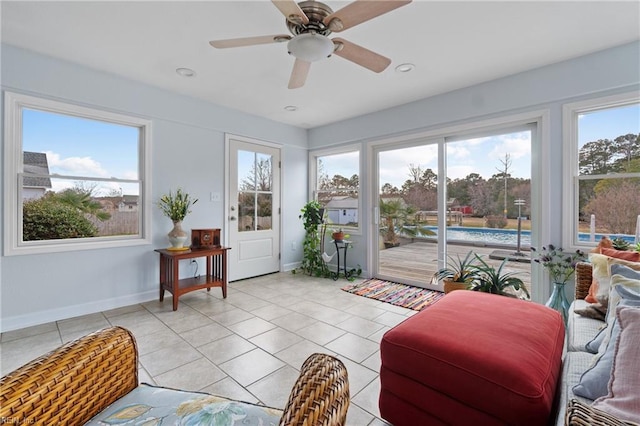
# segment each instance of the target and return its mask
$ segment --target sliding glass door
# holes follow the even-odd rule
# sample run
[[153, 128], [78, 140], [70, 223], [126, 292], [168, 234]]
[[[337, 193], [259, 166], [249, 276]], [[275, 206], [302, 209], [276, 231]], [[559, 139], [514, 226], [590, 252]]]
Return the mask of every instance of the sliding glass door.
[[442, 289], [441, 284], [431, 278], [436, 270], [445, 266], [447, 258], [463, 257], [469, 252], [480, 255], [485, 261], [497, 265], [507, 258], [506, 270], [521, 271], [520, 278], [529, 283], [530, 277], [531, 183], [531, 150], [532, 130], [529, 125], [500, 129], [484, 133], [476, 132], [461, 136], [418, 141], [401, 147], [396, 145], [380, 146], [374, 152], [377, 176], [377, 198], [374, 202], [378, 232], [374, 274], [380, 278], [435, 289]]

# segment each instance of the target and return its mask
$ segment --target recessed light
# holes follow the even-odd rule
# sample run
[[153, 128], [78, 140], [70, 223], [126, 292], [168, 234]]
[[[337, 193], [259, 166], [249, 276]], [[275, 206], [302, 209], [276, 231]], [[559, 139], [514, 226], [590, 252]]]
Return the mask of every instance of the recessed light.
[[415, 70], [415, 65], [410, 63], [404, 63], [399, 65], [395, 67], [396, 72], [404, 73], [412, 71], [414, 68]]
[[288, 111], [292, 112], [297, 111], [298, 107], [294, 105], [289, 105], [284, 107], [285, 110]]
[[193, 70], [188, 68], [177, 68], [176, 71], [177, 74], [183, 77], [190, 78], [190, 77], [194, 77], [196, 74], [197, 73]]

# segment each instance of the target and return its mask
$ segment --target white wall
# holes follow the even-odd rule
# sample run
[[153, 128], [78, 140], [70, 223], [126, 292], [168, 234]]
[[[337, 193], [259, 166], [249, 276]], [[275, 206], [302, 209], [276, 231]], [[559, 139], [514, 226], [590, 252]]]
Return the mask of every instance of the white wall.
[[[300, 208], [307, 200], [307, 145], [312, 148], [356, 142], [362, 142], [364, 152], [368, 141], [509, 114], [542, 109], [549, 109], [551, 143], [548, 168], [552, 182], [561, 182], [562, 159], [561, 106], [566, 102], [640, 88], [640, 43], [636, 42], [601, 52], [415, 102], [387, 110], [306, 131], [137, 83], [2, 44], [1, 61], [2, 89], [32, 94], [145, 117], [153, 120], [152, 173], [152, 195], [154, 199], [171, 187], [182, 186], [202, 201], [185, 222], [186, 227], [216, 227], [222, 224], [223, 207], [221, 203], [207, 202], [209, 191], [224, 192], [223, 165], [224, 132], [227, 132], [283, 144], [282, 262], [286, 269], [295, 266], [300, 258], [303, 233], [298, 217]], [[0, 257], [1, 330], [6, 330], [157, 298], [157, 259], [152, 249], [165, 246], [165, 235], [171, 224], [154, 208], [153, 217], [153, 242], [152, 246], [28, 256]], [[350, 264], [360, 264], [366, 270], [366, 237], [353, 236], [357, 247], [349, 252]], [[561, 209], [548, 213], [550, 235], [561, 235]], [[549, 196], [552, 205], [561, 206], [561, 185], [552, 185]], [[175, 172], [168, 166], [177, 158], [185, 167]], [[360, 181], [369, 182], [368, 170], [362, 164]], [[360, 217], [364, 224], [370, 221], [369, 211], [363, 211]], [[367, 205], [369, 193], [363, 190], [363, 203]]]
[[[2, 90], [19, 92], [152, 119], [152, 202], [169, 189], [180, 186], [200, 200], [185, 221], [185, 228], [223, 228], [223, 202], [209, 202], [209, 192], [224, 193], [224, 132], [246, 136], [283, 145], [283, 191], [282, 204], [285, 223], [292, 223], [307, 198], [307, 165], [306, 130], [260, 118], [192, 98], [178, 95], [149, 86], [3, 44], [1, 54]], [[158, 298], [158, 259], [154, 249], [166, 247], [166, 235], [172, 225], [155, 207], [152, 212], [152, 245], [144, 246], [36, 255], [0, 257], [0, 281], [1, 331], [8, 330]], [[301, 226], [283, 226], [283, 265], [295, 265], [299, 259], [303, 230]], [[298, 251], [287, 250], [293, 241], [297, 242]]]
[[[558, 207], [544, 215], [549, 242], [560, 243], [562, 228], [562, 111], [562, 104], [585, 98], [598, 97], [640, 89], [640, 41], [573, 59], [403, 105], [397, 107], [308, 130], [309, 149], [361, 142], [363, 153], [372, 141], [433, 130], [502, 116], [531, 111], [550, 110], [550, 129], [549, 164], [542, 165], [551, 183], [545, 190], [549, 198], [549, 205]], [[351, 236], [357, 243], [354, 249], [350, 251], [350, 263], [363, 265], [363, 269], [368, 269], [365, 249], [368, 245], [368, 231], [362, 236]], [[366, 226], [370, 226], [371, 218], [370, 211], [364, 208], [359, 220]], [[362, 167], [360, 181], [366, 184], [372, 179]], [[363, 206], [368, 205], [369, 189], [362, 188]], [[567, 294], [571, 295], [574, 290], [567, 288]]]

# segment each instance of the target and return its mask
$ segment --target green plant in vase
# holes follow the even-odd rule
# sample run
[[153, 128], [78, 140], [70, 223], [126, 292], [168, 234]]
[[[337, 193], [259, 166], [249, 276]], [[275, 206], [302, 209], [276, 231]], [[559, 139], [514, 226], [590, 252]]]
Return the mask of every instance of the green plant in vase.
[[[577, 263], [586, 259], [584, 252], [577, 250], [572, 253], [565, 253], [562, 248], [556, 248], [553, 244], [549, 244], [540, 251], [537, 258], [533, 260], [540, 264], [548, 271], [554, 286], [551, 296], [545, 305], [560, 312], [566, 324], [569, 304], [565, 294], [565, 285], [573, 275], [575, 271], [575, 267]], [[535, 248], [531, 247], [532, 252], [538, 252]]]
[[519, 272], [503, 272], [503, 269], [509, 258], [503, 260], [497, 269], [493, 266], [489, 264], [475, 253], [475, 258], [480, 263], [470, 266], [475, 272], [476, 276], [469, 290], [483, 292], [511, 297], [521, 298], [517, 295], [519, 291], [526, 295], [526, 300], [531, 297], [522, 280], [515, 276]]
[[174, 194], [171, 190], [168, 194], [162, 195], [157, 204], [163, 214], [172, 220], [174, 226], [168, 235], [170, 241], [173, 249], [182, 249], [183, 245], [187, 238], [187, 234], [181, 227], [183, 221], [187, 214], [191, 212], [190, 207], [197, 203], [198, 199], [192, 198], [189, 194], [182, 191], [179, 187]]
[[324, 218], [324, 209], [318, 201], [310, 201], [302, 207], [300, 217], [303, 221], [303, 226], [305, 230], [305, 237], [303, 241], [303, 258], [299, 269], [304, 273], [314, 276], [325, 277], [329, 277], [329, 271], [322, 257], [322, 241], [325, 233], [318, 228], [323, 224]]
[[475, 258], [473, 252], [469, 251], [462, 260], [458, 254], [455, 259], [451, 256], [447, 256], [449, 260], [446, 267], [438, 270], [433, 276], [434, 279], [441, 280], [443, 281], [444, 289], [445, 294], [455, 290], [468, 289], [477, 275], [477, 271], [472, 267], [475, 263]]

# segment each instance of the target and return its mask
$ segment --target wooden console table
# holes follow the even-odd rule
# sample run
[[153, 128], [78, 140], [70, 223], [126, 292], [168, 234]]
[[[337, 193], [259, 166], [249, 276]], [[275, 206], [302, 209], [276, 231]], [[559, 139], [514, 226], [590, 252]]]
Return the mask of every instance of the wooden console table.
[[[211, 287], [221, 287], [224, 299], [227, 297], [227, 251], [231, 248], [225, 247], [218, 247], [218, 248], [186, 250], [182, 251], [175, 251], [164, 249], [159, 249], [153, 250], [160, 254], [160, 277], [159, 300], [163, 302], [165, 290], [170, 292], [173, 296], [173, 311], [177, 310], [179, 296], [193, 291], [206, 288], [208, 292]], [[179, 279], [179, 261], [187, 259], [199, 258], [206, 257], [206, 274], [202, 276]]]

